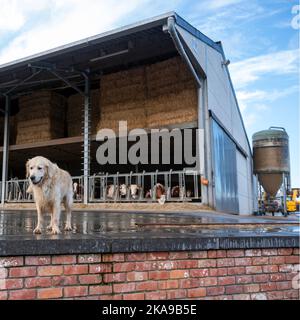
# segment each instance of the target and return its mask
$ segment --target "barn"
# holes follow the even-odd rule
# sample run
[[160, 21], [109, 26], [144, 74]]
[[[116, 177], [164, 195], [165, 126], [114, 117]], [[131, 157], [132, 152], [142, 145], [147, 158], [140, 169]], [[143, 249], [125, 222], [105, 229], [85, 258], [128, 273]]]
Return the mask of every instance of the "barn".
[[[76, 188], [75, 201], [84, 204], [114, 202], [140, 202], [152, 204], [158, 200], [157, 186], [163, 186], [164, 202], [196, 203], [200, 206], [207, 206], [218, 211], [236, 214], [252, 214], [254, 206], [255, 185], [253, 181], [252, 153], [228, 69], [229, 62], [225, 57], [221, 42], [214, 42], [174, 12], [143, 21], [0, 66], [0, 138], [3, 143], [0, 149], [2, 159], [1, 202], [3, 206], [11, 203], [32, 202], [32, 196], [26, 192], [28, 184], [25, 175], [25, 164], [28, 158], [38, 155], [45, 156], [71, 173]], [[97, 155], [109, 141], [115, 147], [116, 159], [102, 164]], [[123, 158], [124, 152], [127, 156], [138, 141], [147, 146], [147, 157], [142, 157], [140, 149], [136, 162]], [[116, 132], [116, 136], [100, 140], [103, 129]], [[163, 138], [163, 133], [169, 133], [169, 145]], [[195, 161], [184, 155], [185, 150], [189, 151]], [[180, 149], [176, 149], [176, 137], [180, 140]], [[137, 186], [137, 191], [133, 195], [130, 186]], [[155, 154], [163, 150], [167, 151], [165, 155]], [[125, 191], [120, 193], [120, 186], [125, 186]], [[113, 185], [112, 193], [106, 192]]]

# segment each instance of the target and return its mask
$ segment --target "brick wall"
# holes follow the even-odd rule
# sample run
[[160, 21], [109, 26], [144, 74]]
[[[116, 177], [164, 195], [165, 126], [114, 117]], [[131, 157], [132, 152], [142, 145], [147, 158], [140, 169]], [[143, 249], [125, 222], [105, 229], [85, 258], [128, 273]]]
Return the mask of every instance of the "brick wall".
[[72, 255], [0, 257], [0, 300], [11, 299], [133, 299], [279, 299], [299, 299], [299, 290], [293, 289], [292, 280], [297, 274], [297, 268], [299, 264], [299, 249], [281, 249], [223, 250], [212, 251], [133, 253]]

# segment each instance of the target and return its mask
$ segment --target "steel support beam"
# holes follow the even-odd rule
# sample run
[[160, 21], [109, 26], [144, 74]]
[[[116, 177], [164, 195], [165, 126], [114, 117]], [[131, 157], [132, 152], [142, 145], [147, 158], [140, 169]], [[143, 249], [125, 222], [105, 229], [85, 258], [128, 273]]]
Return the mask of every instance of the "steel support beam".
[[9, 126], [10, 106], [10, 96], [6, 95], [5, 99], [6, 99], [5, 103], [5, 107], [4, 128], [4, 133], [3, 148], [2, 169], [2, 178], [1, 199], [1, 204], [3, 207], [5, 203], [6, 185], [8, 169], [8, 165], [9, 145]]
[[83, 73], [85, 80], [84, 101], [84, 105], [83, 124], [83, 182], [84, 196], [83, 198], [84, 204], [88, 204], [89, 183], [90, 167], [90, 81], [89, 77], [85, 72], [84, 75]]

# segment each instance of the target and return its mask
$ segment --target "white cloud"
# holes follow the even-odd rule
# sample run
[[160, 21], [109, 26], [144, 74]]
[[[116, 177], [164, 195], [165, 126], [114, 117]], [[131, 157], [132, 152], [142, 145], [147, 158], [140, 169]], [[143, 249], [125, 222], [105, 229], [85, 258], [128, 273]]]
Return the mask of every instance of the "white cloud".
[[[46, 2], [48, 7], [47, 20], [41, 22], [33, 28], [22, 32], [7, 45], [0, 53], [0, 64], [37, 53], [61, 45], [103, 32], [116, 27], [118, 20], [135, 11], [149, 0], [135, 0], [121, 1], [113, 0], [109, 1], [89, 0], [50, 0], [46, 1], [42, 0], [40, 4], [39, 10], [45, 8]], [[31, 15], [22, 6], [19, 11], [14, 8], [15, 12], [19, 12], [23, 19], [22, 24], [25, 18]], [[40, 1], [24, 0], [26, 2], [31, 2], [31, 7], [34, 7], [34, 3], [39, 3]]]
[[264, 77], [264, 76], [272, 74], [279, 75], [295, 74], [298, 72], [299, 58], [299, 50], [298, 49], [292, 50], [281, 51], [251, 58], [238, 62], [234, 63], [230, 65], [230, 69], [233, 81], [236, 88], [241, 88], [246, 86]]
[[211, 9], [212, 10], [223, 8], [223, 7], [235, 5], [245, 0], [211, 0], [208, 2], [206, 2], [207, 8]]

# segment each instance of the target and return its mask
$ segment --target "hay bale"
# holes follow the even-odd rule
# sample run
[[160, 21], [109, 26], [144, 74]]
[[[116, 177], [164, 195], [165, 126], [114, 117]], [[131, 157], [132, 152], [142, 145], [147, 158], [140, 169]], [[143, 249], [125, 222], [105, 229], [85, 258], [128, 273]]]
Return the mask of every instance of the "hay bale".
[[[16, 117], [14, 116], [10, 116], [9, 123], [10, 124], [9, 129], [9, 142], [11, 145], [15, 144], [16, 138]], [[4, 134], [4, 117], [1, 117], [0, 120], [0, 145], [3, 146]]]
[[[84, 98], [81, 94], [76, 94], [68, 97], [67, 120], [67, 126], [68, 136], [78, 136], [82, 135], [83, 118], [84, 102]], [[91, 113], [91, 133], [95, 135], [97, 131], [97, 127], [99, 119], [99, 106], [100, 94], [99, 90], [91, 90], [91, 108], [90, 106]]]
[[64, 137], [65, 105], [65, 98], [59, 94], [49, 91], [42, 90], [19, 98], [19, 107], [20, 111], [17, 115], [16, 128], [17, 132], [16, 137], [16, 144], [40, 142]]

